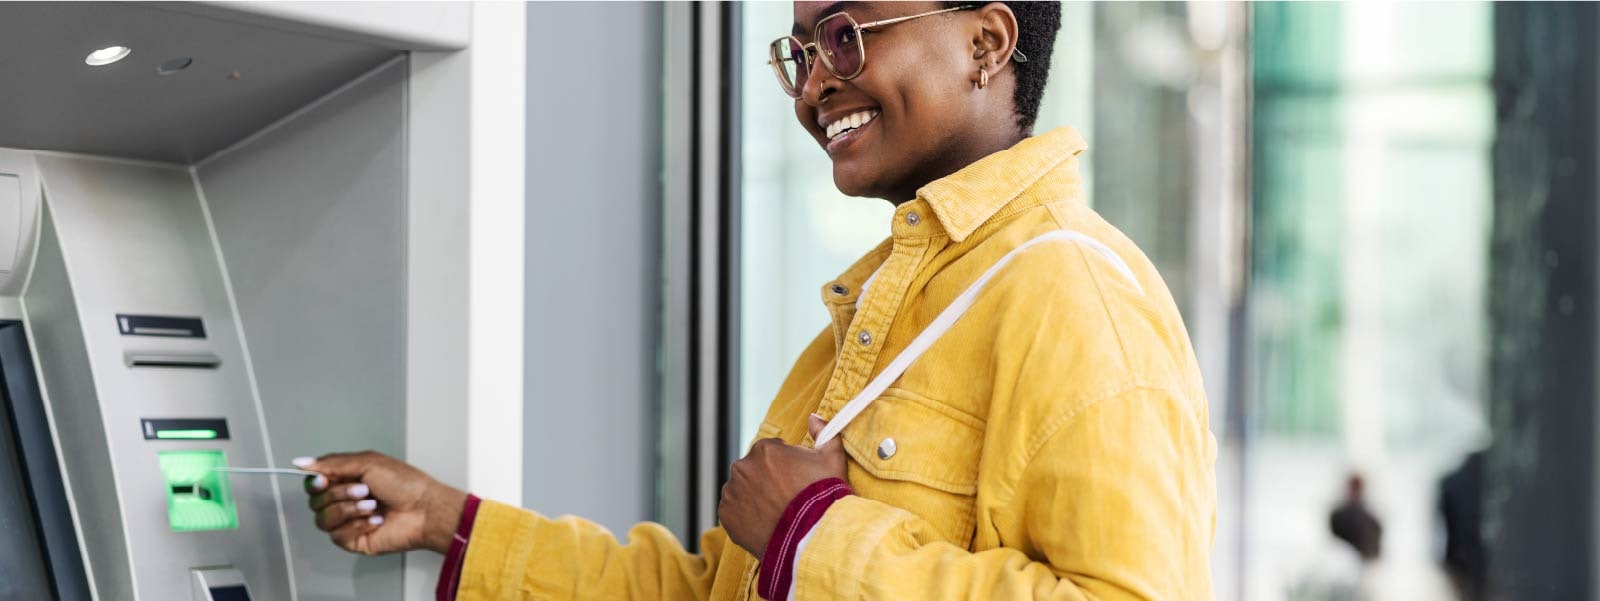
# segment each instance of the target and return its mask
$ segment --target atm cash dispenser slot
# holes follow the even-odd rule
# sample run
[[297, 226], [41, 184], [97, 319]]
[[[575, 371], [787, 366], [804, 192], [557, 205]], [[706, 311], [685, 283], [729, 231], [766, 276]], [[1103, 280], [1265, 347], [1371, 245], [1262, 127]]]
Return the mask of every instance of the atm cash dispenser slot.
[[130, 350], [124, 352], [124, 364], [131, 368], [154, 367], [213, 369], [221, 365], [221, 358], [214, 353], [206, 352], [183, 353], [173, 352], [155, 352]]
[[[117, 314], [116, 318], [120, 335], [127, 336], [203, 339], [207, 338], [205, 327], [201, 318], [122, 314]], [[195, 351], [189, 352], [162, 350], [124, 350], [124, 362], [127, 367], [134, 368], [150, 367], [214, 369], [221, 365], [221, 358], [215, 353], [207, 351]]]

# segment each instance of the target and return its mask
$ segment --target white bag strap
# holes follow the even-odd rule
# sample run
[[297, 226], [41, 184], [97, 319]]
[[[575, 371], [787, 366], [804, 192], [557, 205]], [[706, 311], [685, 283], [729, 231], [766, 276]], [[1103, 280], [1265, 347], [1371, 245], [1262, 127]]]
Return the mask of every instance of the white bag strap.
[[980, 292], [995, 275], [1018, 254], [1037, 244], [1054, 241], [1077, 242], [1089, 247], [1107, 260], [1143, 295], [1143, 290], [1131, 269], [1112, 249], [1094, 238], [1073, 230], [1056, 230], [1036, 237], [1011, 250], [987, 270], [938, 315], [885, 369], [874, 378], [832, 418], [816, 438], [814, 447], [820, 447], [836, 436], [897, 379], [974, 304]]

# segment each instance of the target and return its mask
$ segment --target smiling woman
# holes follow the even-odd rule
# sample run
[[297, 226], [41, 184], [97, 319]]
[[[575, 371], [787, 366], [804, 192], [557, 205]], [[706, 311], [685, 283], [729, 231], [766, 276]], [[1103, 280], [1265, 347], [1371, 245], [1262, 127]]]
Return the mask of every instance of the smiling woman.
[[[816, 301], [817, 287], [835, 276], [888, 235], [894, 205], [846, 197], [827, 176], [833, 165], [807, 130], [796, 126], [792, 106], [782, 101], [772, 75], [773, 35], [792, 30], [794, 12], [789, 2], [760, 2], [743, 4], [740, 86], [742, 129], [740, 232], [744, 241], [740, 249], [739, 450], [754, 439], [766, 408], [796, 357], [814, 339], [818, 325], [829, 320], [824, 306]], [[1048, 59], [1058, 66], [1047, 82], [1039, 76], [1016, 101], [1019, 107], [1035, 106], [1039, 130], [1071, 125], [1088, 138], [1096, 125], [1091, 113], [1095, 56], [1094, 4], [1068, 2], [1062, 11], [1061, 32], [1052, 45], [1037, 36], [1021, 36], [1018, 49], [1050, 48], [1050, 52], [1036, 51], [1032, 62], [1014, 64], [1015, 70], [1036, 69]], [[1079, 156], [1086, 188], [1092, 188], [1094, 152]], [[863, 37], [874, 62], [882, 40], [869, 33]], [[1045, 6], [1022, 3], [1021, 10], [1043, 10]]]
[[[761, 560], [758, 592], [766, 599], [825, 596], [965, 598], [956, 582], [984, 582], [989, 594], [1155, 598], [1206, 598], [1211, 594], [1208, 560], [1216, 505], [1212, 466], [1217, 453], [1197, 366], [1175, 304], [1148, 258], [1086, 206], [1077, 158], [1085, 144], [1070, 127], [1032, 135], [1038, 95], [1018, 90], [1042, 90], [1060, 17], [1058, 4], [1029, 5], [1022, 15], [1005, 3], [799, 3], [794, 8], [791, 34], [772, 42], [768, 56], [782, 91], [792, 98], [795, 118], [830, 160], [833, 186], [846, 195], [881, 198], [895, 207], [888, 238], [823, 287], [831, 323], [800, 355], [762, 421], [763, 439], [733, 467], [719, 512], [727, 538]], [[1023, 31], [1043, 50], [1017, 52]], [[1027, 88], [1016, 67], [1031, 59]], [[1039, 568], [1017, 573], [1018, 562]]]

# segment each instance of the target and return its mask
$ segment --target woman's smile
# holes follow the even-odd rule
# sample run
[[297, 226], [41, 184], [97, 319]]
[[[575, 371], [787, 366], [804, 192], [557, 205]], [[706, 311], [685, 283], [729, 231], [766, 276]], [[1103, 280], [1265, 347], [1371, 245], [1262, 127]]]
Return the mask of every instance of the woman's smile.
[[818, 120], [819, 126], [823, 127], [826, 137], [831, 139], [844, 132], [862, 126], [878, 115], [878, 111], [871, 109], [865, 109], [837, 112], [832, 115], [821, 115]]
[[[832, 158], [854, 144], [860, 138], [868, 133], [870, 127], [876, 124], [881, 113], [878, 109], [853, 111], [831, 121], [824, 125], [824, 130], [826, 138], [825, 149]], [[826, 118], [818, 120], [826, 122]]]

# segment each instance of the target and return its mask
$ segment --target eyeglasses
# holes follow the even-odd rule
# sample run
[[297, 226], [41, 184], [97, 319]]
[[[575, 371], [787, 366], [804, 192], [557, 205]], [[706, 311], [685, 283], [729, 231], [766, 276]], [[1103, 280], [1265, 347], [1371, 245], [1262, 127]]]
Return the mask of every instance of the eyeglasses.
[[[806, 45], [792, 35], [776, 39], [770, 46], [768, 64], [772, 66], [784, 91], [792, 98], [799, 98], [817, 58], [821, 58], [822, 63], [835, 76], [846, 81], [859, 75], [864, 67], [866, 51], [862, 38], [864, 33], [873, 32], [880, 28], [922, 17], [955, 11], [978, 8], [977, 4], [943, 9], [919, 14], [859, 24], [849, 14], [841, 12], [828, 16], [817, 23], [813, 37], [817, 41]], [[1017, 51], [1013, 59], [1020, 61], [1027, 60]]]

